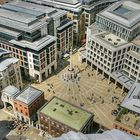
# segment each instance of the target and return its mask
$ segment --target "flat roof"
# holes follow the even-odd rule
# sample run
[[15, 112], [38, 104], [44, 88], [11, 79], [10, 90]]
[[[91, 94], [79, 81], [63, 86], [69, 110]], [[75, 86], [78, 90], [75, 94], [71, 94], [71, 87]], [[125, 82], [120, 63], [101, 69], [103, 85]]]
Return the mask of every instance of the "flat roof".
[[36, 4], [22, 1], [15, 1], [2, 5], [2, 7], [7, 9], [12, 10], [18, 11], [24, 13], [33, 15], [37, 17], [43, 15], [43, 14], [47, 14], [47, 16], [49, 16], [53, 17], [61, 15], [62, 17], [62, 14], [66, 14], [67, 13], [66, 11], [57, 9], [50, 7]]
[[135, 112], [140, 114], [140, 83], [134, 83], [134, 85], [133, 85], [125, 98], [122, 103], [121, 106]]
[[108, 43], [112, 45], [112, 47], [116, 48], [122, 45], [127, 43], [128, 42], [123, 39], [111, 33], [107, 32], [103, 33], [102, 33], [98, 36]]
[[115, 3], [104, 10], [97, 15], [100, 15], [106, 18], [116, 22], [126, 27], [130, 28], [139, 23], [140, 21], [140, 3], [139, 3], [135, 1], [125, 0], [127, 1], [120, 1]]
[[82, 4], [76, 0], [69, 0], [71, 1], [65, 0], [36, 0], [38, 1], [32, 0], [27, 0], [27, 1], [40, 4], [49, 6], [53, 7], [52, 6], [59, 9], [63, 9], [69, 11], [69, 10], [75, 12], [80, 12], [82, 9]]
[[0, 17], [5, 18], [16, 21], [23, 24], [28, 24], [36, 20], [35, 16], [30, 15], [28, 14], [17, 12], [4, 9], [0, 8]]
[[50, 117], [55, 120], [68, 126], [78, 131], [80, 131], [86, 123], [93, 115], [91, 113], [84, 110], [71, 104], [56, 97], [54, 97], [49, 103], [40, 110], [40, 112]]
[[19, 89], [14, 86], [10, 85], [8, 86], [2, 90], [2, 94], [9, 96], [11, 98], [15, 96], [20, 92]]
[[112, 51], [114, 51], [119, 50], [123, 48], [128, 48], [126, 47], [130, 46], [131, 42], [128, 42], [123, 39], [122, 39], [119, 37], [113, 34], [106, 31], [98, 32], [95, 33], [91, 31], [91, 34], [89, 36], [90, 38], [101, 45], [105, 45], [103, 46]]
[[39, 21], [37, 20], [30, 25], [29, 26], [26, 24], [15, 20], [3, 17], [0, 17], [0, 23], [1, 25], [16, 29], [20, 31], [23, 31], [32, 33], [32, 32], [37, 30], [41, 28], [43, 26], [48, 24], [44, 21], [43, 23], [43, 21]]
[[42, 94], [44, 93], [42, 91], [35, 88], [31, 86], [29, 86], [27, 87], [22, 91], [21, 92], [16, 98], [16, 100], [20, 101], [27, 105], [31, 104], [34, 100], [35, 100]]
[[134, 82], [134, 81], [124, 74], [123, 71], [114, 71], [116, 72], [112, 72], [111, 74], [115, 80], [116, 80], [123, 85], [128, 89], [129, 89], [133, 86]]
[[[16, 1], [15, 2], [7, 3], [1, 6], [2, 8], [10, 10], [17, 11], [23, 13], [32, 15], [38, 17], [38, 16], [42, 16], [44, 13], [38, 11], [27, 9], [29, 8], [25, 7], [24, 6], [24, 2]], [[23, 7], [19, 7], [21, 6], [17, 4], [20, 3], [22, 3], [23, 5]]]
[[20, 32], [8, 29], [9, 28], [0, 27], [0, 33], [2, 33], [12, 36], [17, 37], [21, 35], [21, 33]]
[[80, 2], [77, 0], [55, 0], [53, 1], [58, 1], [59, 2], [71, 4], [76, 4]]
[[14, 40], [9, 41], [10, 43], [20, 46], [24, 48], [28, 48], [33, 50], [38, 51], [40, 50], [51, 43], [57, 39], [53, 36], [47, 35], [46, 36], [39, 39], [33, 42], [30, 42], [26, 40], [19, 40], [19, 41], [12, 39]]
[[11, 52], [5, 49], [1, 48], [0, 49], [0, 56], [7, 54], [10, 54]]
[[8, 69], [6, 68], [10, 65], [18, 62], [18, 59], [16, 58], [3, 58], [5, 59], [1, 59], [0, 62], [0, 71], [4, 71], [6, 69]]
[[132, 43], [134, 43], [136, 45], [140, 47], [140, 36], [138, 36], [138, 38], [133, 40]]

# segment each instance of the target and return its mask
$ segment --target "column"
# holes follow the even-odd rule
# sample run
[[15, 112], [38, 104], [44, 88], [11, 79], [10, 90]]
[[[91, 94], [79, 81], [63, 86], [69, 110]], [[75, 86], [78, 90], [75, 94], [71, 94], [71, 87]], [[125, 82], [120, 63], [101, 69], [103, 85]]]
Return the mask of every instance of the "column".
[[117, 87], [117, 79], [115, 82], [115, 90]]
[[43, 81], [42, 80], [42, 74], [39, 74], [39, 82]]
[[6, 108], [6, 103], [4, 102], [3, 101], [4, 105], [5, 110]]
[[104, 71], [102, 74], [102, 81], [104, 78]]
[[98, 75], [98, 68], [97, 66], [96, 75]]
[[109, 85], [110, 83], [110, 76], [109, 74], [108, 83]]
[[122, 86], [121, 93], [125, 92], [124, 91], [124, 86]]
[[91, 70], [93, 70], [92, 65], [92, 61], [91, 64]]

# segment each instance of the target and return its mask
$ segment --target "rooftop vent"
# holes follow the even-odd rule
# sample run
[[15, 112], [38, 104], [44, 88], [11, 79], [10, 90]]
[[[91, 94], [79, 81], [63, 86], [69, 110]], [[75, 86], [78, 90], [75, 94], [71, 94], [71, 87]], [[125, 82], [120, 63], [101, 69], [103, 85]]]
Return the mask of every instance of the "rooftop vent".
[[72, 116], [74, 114], [72, 113], [74, 112], [70, 111], [67, 113]]
[[118, 45], [118, 43], [116, 42], [114, 42], [114, 45]]
[[69, 115], [73, 115], [73, 111], [71, 110], [67, 110]]
[[59, 106], [64, 107], [64, 105], [62, 104]]
[[112, 39], [110, 38], [108, 38], [108, 41], [112, 41]]
[[122, 40], [118, 38], [117, 41], [121, 42], [120, 41]]

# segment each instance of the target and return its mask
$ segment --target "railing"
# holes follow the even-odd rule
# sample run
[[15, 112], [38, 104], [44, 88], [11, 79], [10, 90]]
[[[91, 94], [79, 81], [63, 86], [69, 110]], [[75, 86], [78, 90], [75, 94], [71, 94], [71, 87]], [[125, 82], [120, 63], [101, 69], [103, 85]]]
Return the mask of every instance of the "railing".
[[128, 128], [130, 127], [117, 121], [115, 121], [113, 125], [114, 128], [119, 129], [121, 130], [129, 133], [136, 136], [140, 136], [140, 131], [133, 128]]

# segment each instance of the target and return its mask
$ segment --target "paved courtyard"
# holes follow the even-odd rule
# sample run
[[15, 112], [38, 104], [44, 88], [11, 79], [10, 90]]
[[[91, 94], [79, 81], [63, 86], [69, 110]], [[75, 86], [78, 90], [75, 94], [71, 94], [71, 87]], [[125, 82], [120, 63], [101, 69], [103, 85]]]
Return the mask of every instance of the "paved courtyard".
[[25, 131], [19, 134], [20, 133], [16, 133], [20, 131], [18, 131], [19, 125], [15, 128], [13, 129], [9, 129], [9, 127], [8, 127], [13, 121], [13, 119], [11, 119], [15, 116], [13, 116], [7, 111], [3, 109], [0, 109], [0, 115], [1, 113], [0, 118], [0, 140], [48, 140], [49, 137], [51, 137], [47, 134], [43, 136], [40, 130], [36, 129], [32, 127], [30, 127]]
[[[121, 93], [121, 89], [117, 88], [115, 90], [115, 86], [113, 83], [109, 84], [107, 79], [101, 79], [102, 75], [96, 75], [96, 71], [91, 69], [90, 67], [87, 67], [85, 63], [81, 64], [78, 62], [78, 58], [79, 52], [78, 52], [73, 55], [72, 59], [73, 65], [74, 65], [78, 66], [81, 72], [80, 73], [80, 81], [76, 83], [70, 83], [64, 82], [61, 78], [62, 74], [66, 73], [67, 66], [68, 65], [65, 61], [60, 63], [58, 67], [62, 67], [65, 66], [65, 62], [66, 63], [66, 67], [64, 69], [60, 68], [59, 68], [59, 72], [58, 72], [40, 84], [33, 84], [33, 86], [43, 91], [44, 91], [46, 100], [50, 100], [53, 96], [56, 96], [78, 106], [82, 107], [94, 113], [95, 115], [94, 120], [104, 126], [110, 129], [112, 126], [115, 116], [111, 114], [112, 110], [117, 109], [117, 105], [122, 101], [124, 97]], [[113, 99], [114, 97], [113, 102], [112, 101], [112, 97]]]

